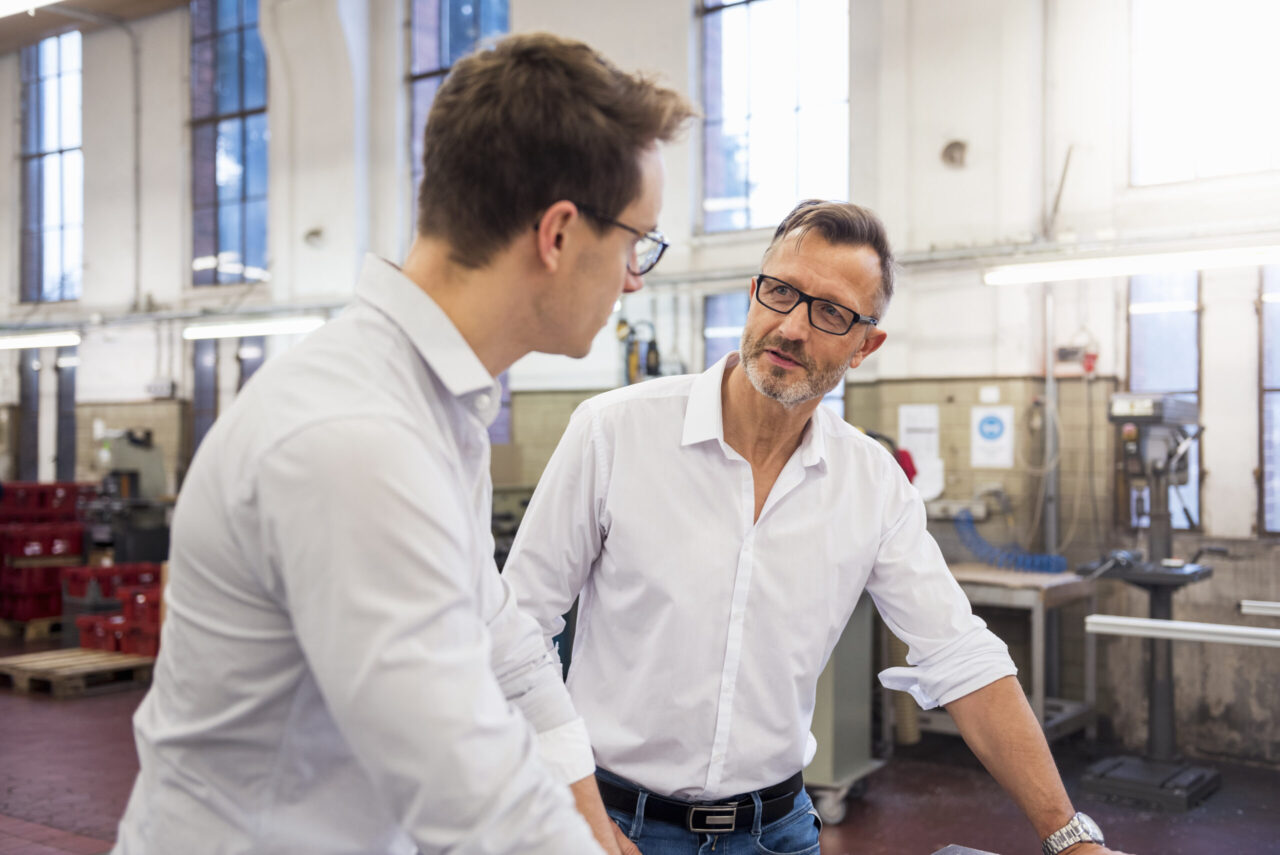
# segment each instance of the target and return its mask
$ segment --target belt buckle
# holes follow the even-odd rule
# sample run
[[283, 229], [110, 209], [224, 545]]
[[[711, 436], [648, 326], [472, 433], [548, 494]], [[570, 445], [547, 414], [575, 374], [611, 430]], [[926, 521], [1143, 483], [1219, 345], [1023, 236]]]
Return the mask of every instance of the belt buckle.
[[709, 833], [713, 834], [730, 832], [735, 829], [738, 803], [726, 805], [694, 805], [689, 808], [687, 814], [687, 827], [690, 832], [699, 833]]

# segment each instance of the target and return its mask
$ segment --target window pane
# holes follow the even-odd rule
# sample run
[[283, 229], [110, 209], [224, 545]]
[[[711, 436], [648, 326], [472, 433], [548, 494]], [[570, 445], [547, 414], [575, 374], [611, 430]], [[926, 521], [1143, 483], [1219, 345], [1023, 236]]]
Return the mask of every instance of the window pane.
[[243, 0], [242, 7], [242, 20], [245, 26], [257, 25], [259, 18], [259, 4], [258, 0]]
[[224, 31], [238, 26], [240, 22], [239, 17], [239, 10], [240, 0], [216, 0], [216, 23], [218, 31]]
[[847, 199], [849, 194], [849, 125], [847, 104], [841, 103], [800, 110], [798, 117], [798, 174], [793, 203], [805, 198]]
[[848, 0], [800, 0], [796, 12], [796, 44], [804, 47], [797, 52], [797, 92], [800, 106], [818, 105], [847, 102], [849, 82]]
[[1264, 526], [1267, 532], [1280, 532], [1280, 392], [1265, 392], [1263, 403], [1263, 459], [1264, 481], [1263, 488]]
[[193, 204], [198, 208], [209, 206], [215, 203], [217, 151], [217, 125], [209, 123], [193, 126]]
[[479, 0], [481, 9], [480, 39], [485, 40], [506, 33], [509, 28], [507, 0]]
[[445, 46], [443, 52], [450, 66], [473, 50], [479, 33], [476, 9], [477, 0], [447, 0], [443, 5], [445, 19], [444, 24]]
[[238, 204], [227, 204], [218, 208], [218, 283], [241, 281], [243, 277], [242, 222], [242, 207]]
[[705, 366], [710, 367], [726, 354], [737, 349], [741, 339], [741, 332], [746, 320], [750, 304], [750, 295], [744, 290], [721, 294], [708, 295], [704, 300], [704, 336]]
[[20, 79], [25, 83], [37, 80], [39, 76], [39, 54], [37, 46], [34, 45], [20, 49]]
[[190, 9], [192, 38], [198, 38], [212, 34], [214, 29], [213, 16], [216, 0], [191, 0]]
[[1198, 315], [1194, 312], [1166, 312], [1153, 314], [1130, 315], [1131, 368], [1130, 389], [1136, 392], [1178, 392], [1198, 389]]
[[75, 300], [80, 299], [82, 292], [83, 264], [83, 232], [82, 227], [77, 226], [63, 229], [63, 270], [61, 299], [68, 300]]
[[41, 78], [57, 74], [59, 65], [58, 56], [58, 40], [55, 36], [42, 40], [38, 45], [38, 73]]
[[1198, 273], [1193, 271], [1176, 274], [1154, 274], [1134, 276], [1130, 281], [1130, 305], [1146, 303], [1179, 302], [1195, 302], [1198, 298]]
[[57, 301], [61, 292], [62, 270], [62, 234], [60, 229], [45, 229], [42, 238], [42, 247], [43, 251], [42, 268], [41, 301]]
[[212, 206], [194, 211], [193, 226], [193, 284], [198, 285], [212, 284], [216, 281], [217, 249], [217, 230], [216, 221], [217, 209]]
[[703, 216], [704, 228], [709, 231], [717, 231], [746, 228], [748, 224], [747, 211], [747, 170], [748, 156], [745, 133], [727, 131], [722, 122], [707, 122], [704, 135], [704, 185]]
[[244, 110], [260, 109], [266, 105], [267, 93], [267, 82], [266, 65], [259, 33], [255, 27], [244, 30]]
[[745, 6], [750, 22], [747, 43], [749, 47], [748, 74], [748, 114], [752, 118], [795, 108], [798, 100], [797, 78], [798, 50], [796, 39], [796, 0], [766, 0]]
[[62, 222], [62, 196], [61, 155], [54, 154], [41, 157], [43, 197], [42, 201], [43, 225], [46, 229], [60, 226]]
[[217, 37], [217, 65], [216, 108], [219, 113], [229, 113], [238, 112], [241, 106], [240, 87], [240, 33], [235, 31]]
[[27, 232], [35, 232], [40, 230], [42, 226], [42, 202], [43, 198], [42, 187], [43, 158], [33, 158], [24, 161], [23, 172], [23, 230]]
[[50, 77], [42, 80], [40, 84], [41, 114], [40, 140], [37, 147], [38, 151], [53, 151], [59, 148], [60, 137], [58, 129], [60, 106], [59, 92], [60, 86], [58, 77]]
[[22, 236], [21, 257], [21, 302], [35, 302], [40, 299], [42, 286], [42, 259], [43, 255], [42, 238], [42, 233], [38, 231], [33, 233], [27, 233]]
[[248, 198], [257, 198], [266, 197], [268, 190], [268, 156], [269, 134], [268, 123], [266, 114], [256, 114], [245, 118], [246, 145], [244, 161], [246, 181], [245, 193]]
[[79, 73], [63, 74], [60, 80], [61, 138], [59, 147], [66, 148], [78, 147], [81, 143], [81, 79]]
[[239, 202], [243, 195], [243, 181], [244, 165], [242, 143], [243, 119], [229, 119], [218, 122], [216, 166], [216, 178], [218, 189], [218, 199], [220, 203]]
[[748, 228], [776, 225], [796, 203], [797, 153], [797, 114], [792, 110], [767, 114], [753, 113], [748, 125], [748, 140], [750, 164], [748, 175], [748, 195], [749, 201]]
[[[1264, 296], [1263, 309], [1263, 385], [1267, 388], [1280, 388], [1280, 264], [1263, 268], [1262, 292]], [[1268, 303], [1268, 298], [1278, 301]]]
[[62, 222], [66, 225], [83, 225], [83, 156], [81, 150], [75, 149], [62, 154], [63, 200]]
[[23, 121], [24, 125], [23, 140], [23, 153], [38, 153], [41, 149], [41, 131], [43, 127], [42, 108], [40, 96], [41, 89], [39, 82], [32, 82], [23, 87]]
[[216, 108], [216, 52], [215, 43], [211, 38], [192, 43], [191, 83], [192, 93], [192, 118], [198, 119], [214, 115]]
[[60, 60], [60, 71], [64, 73], [81, 71], [81, 32], [74, 30], [59, 36]]
[[440, 0], [413, 0], [412, 7], [411, 72], [415, 74], [436, 70], [441, 67], [440, 60]]
[[266, 278], [267, 254], [268, 209], [266, 200], [250, 201], [244, 206], [245, 224], [245, 262], [244, 279], [252, 281], [259, 281]]

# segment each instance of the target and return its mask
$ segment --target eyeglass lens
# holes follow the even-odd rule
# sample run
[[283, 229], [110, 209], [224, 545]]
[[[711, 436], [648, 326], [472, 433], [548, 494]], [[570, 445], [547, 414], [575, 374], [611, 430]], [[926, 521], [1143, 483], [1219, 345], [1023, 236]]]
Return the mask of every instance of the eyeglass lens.
[[[813, 299], [809, 306], [809, 319], [814, 326], [822, 331], [843, 336], [852, 326], [855, 317], [850, 309], [820, 299]], [[801, 299], [800, 294], [795, 288], [783, 282], [770, 279], [761, 279], [757, 291], [761, 301], [768, 307], [783, 313], [791, 311]]]

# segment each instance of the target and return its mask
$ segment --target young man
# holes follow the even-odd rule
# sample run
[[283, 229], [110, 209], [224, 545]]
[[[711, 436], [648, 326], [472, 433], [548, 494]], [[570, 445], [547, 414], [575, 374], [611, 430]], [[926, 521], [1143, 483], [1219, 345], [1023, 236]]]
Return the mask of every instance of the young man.
[[912, 667], [886, 670], [884, 684], [911, 693], [924, 708], [945, 704], [974, 750], [1058, 853], [1089, 836], [1071, 855], [1104, 853], [1100, 831], [1071, 807], [1038, 724], [1017, 684], [1006, 648], [973, 613], [926, 528], [924, 506], [890, 454], [820, 405], [820, 399], [887, 339], [878, 323], [892, 296], [893, 262], [883, 227], [873, 214], [852, 204], [809, 201], [798, 206], [780, 225], [750, 286], [751, 304], [739, 349], [701, 375], [662, 379], [604, 394], [580, 407], [539, 483], [504, 571], [522, 606], [536, 617], [548, 640], [562, 629], [561, 614], [581, 594], [568, 688], [592, 735], [602, 796], [619, 828], [647, 855], [681, 855], [720, 850], [818, 853], [819, 821], [800, 780], [817, 747], [809, 733], [817, 680], [863, 589], [869, 592], [891, 629], [909, 644]]
[[584, 44], [534, 34], [511, 38], [459, 62], [440, 88], [427, 124], [418, 236], [401, 269], [370, 256], [348, 311], [260, 372], [205, 438], [184, 485], [175, 513], [163, 646], [153, 688], [134, 719], [141, 767], [114, 851], [122, 855], [187, 853], [584, 853], [618, 850], [599, 798], [587, 736], [532, 620], [519, 613], [493, 562], [487, 427], [501, 402], [494, 377], [530, 350], [583, 356], [622, 291], [635, 291], [666, 245], [656, 231], [664, 176], [657, 143], [672, 138], [691, 111], [680, 95], [622, 72]]

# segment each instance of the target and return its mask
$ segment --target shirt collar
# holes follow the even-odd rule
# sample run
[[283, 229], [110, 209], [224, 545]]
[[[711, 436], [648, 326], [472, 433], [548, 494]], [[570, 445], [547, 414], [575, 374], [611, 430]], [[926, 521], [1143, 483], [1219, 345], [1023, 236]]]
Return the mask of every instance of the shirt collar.
[[406, 277], [398, 267], [372, 254], [365, 257], [355, 295], [379, 310], [395, 325], [401, 329], [450, 394], [462, 401], [487, 424], [495, 418], [501, 406], [501, 386], [489, 373], [448, 316], [428, 294]]
[[[687, 406], [682, 435], [682, 445], [687, 446], [714, 439], [724, 442], [722, 389], [725, 371], [739, 364], [740, 358], [738, 352], [730, 352], [695, 379], [691, 388]], [[826, 453], [825, 433], [820, 422], [824, 416], [820, 406], [806, 425], [800, 446], [801, 462], [807, 468], [824, 462]]]

